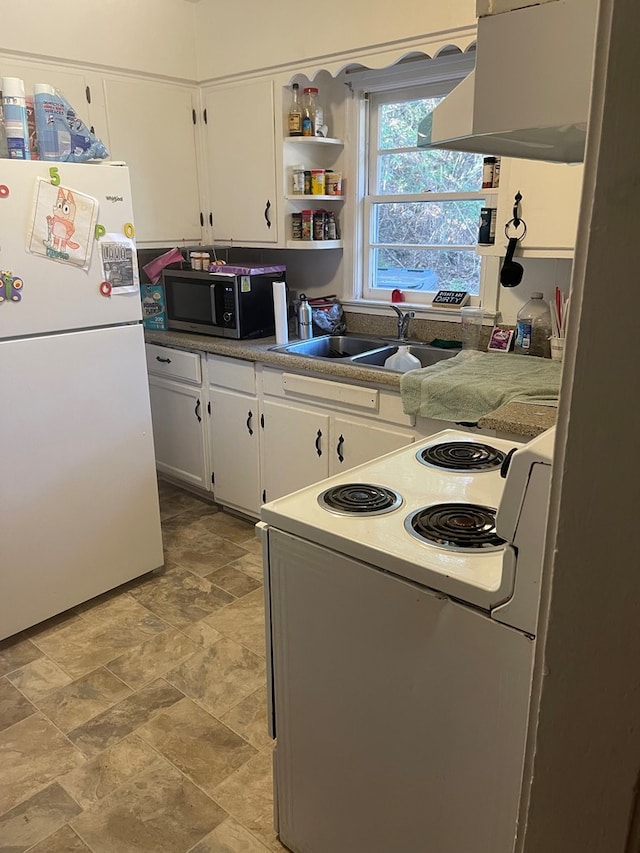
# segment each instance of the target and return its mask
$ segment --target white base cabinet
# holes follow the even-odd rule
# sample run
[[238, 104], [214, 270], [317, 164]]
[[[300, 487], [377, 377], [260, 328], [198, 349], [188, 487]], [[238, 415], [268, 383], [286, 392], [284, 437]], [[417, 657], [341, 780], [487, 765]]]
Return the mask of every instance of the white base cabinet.
[[269, 501], [411, 443], [415, 440], [411, 418], [403, 414], [399, 394], [380, 389], [287, 373], [267, 368], [262, 370], [262, 474], [263, 500]]
[[260, 475], [260, 418], [258, 401], [255, 390], [255, 371], [253, 363], [212, 355], [207, 355], [208, 406], [209, 416], [208, 437], [212, 472], [211, 479], [216, 502], [253, 516], [259, 516], [261, 498]]
[[171, 478], [204, 490], [211, 488], [205, 438], [204, 403], [199, 354], [148, 344], [146, 348], [154, 441], [157, 470]]

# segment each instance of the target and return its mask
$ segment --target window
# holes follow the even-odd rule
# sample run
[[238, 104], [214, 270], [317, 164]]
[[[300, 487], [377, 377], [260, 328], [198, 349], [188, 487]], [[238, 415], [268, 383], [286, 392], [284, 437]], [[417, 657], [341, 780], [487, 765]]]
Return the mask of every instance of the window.
[[364, 250], [362, 269], [362, 294], [364, 298], [389, 302], [393, 288], [405, 291], [405, 300], [414, 303], [428, 303], [438, 289], [466, 290], [477, 297], [481, 292], [482, 260], [476, 252], [480, 211], [485, 204], [482, 189], [482, 155], [417, 148], [417, 129], [420, 122], [460, 80], [458, 78], [362, 94], [363, 127], [367, 157], [363, 165], [362, 245]]

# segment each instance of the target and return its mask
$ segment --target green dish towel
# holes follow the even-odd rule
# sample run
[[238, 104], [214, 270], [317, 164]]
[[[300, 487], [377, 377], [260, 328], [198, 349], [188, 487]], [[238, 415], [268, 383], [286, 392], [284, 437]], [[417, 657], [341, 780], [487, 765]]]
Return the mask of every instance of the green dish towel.
[[463, 351], [454, 357], [441, 361], [430, 367], [409, 371], [400, 377], [400, 386], [404, 413], [448, 421], [473, 423], [506, 403], [514, 401], [556, 406], [558, 402], [562, 362], [522, 355]]

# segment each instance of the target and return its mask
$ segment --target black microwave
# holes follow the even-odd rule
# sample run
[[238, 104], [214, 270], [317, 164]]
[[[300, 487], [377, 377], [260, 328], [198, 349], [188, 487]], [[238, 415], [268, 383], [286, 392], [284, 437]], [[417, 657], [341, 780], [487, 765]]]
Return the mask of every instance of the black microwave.
[[239, 339], [266, 337], [275, 333], [273, 290], [273, 281], [284, 281], [285, 266], [255, 267], [225, 266], [211, 272], [176, 271], [164, 270], [162, 278], [164, 287], [168, 328], [173, 329]]

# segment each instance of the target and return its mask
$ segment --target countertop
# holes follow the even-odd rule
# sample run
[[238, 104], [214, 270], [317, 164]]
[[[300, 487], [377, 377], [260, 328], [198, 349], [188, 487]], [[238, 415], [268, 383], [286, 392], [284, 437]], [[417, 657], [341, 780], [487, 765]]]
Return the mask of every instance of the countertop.
[[[280, 368], [342, 378], [356, 382], [367, 382], [400, 390], [400, 373], [371, 368], [333, 360], [320, 360], [275, 352], [271, 348], [277, 344], [274, 337], [251, 340], [239, 340], [171, 331], [159, 331], [145, 330], [145, 342], [221, 355], [260, 363]], [[492, 412], [479, 420], [478, 425], [483, 429], [489, 429], [529, 438], [539, 434], [555, 424], [557, 415], [557, 408], [524, 403], [511, 402]]]

